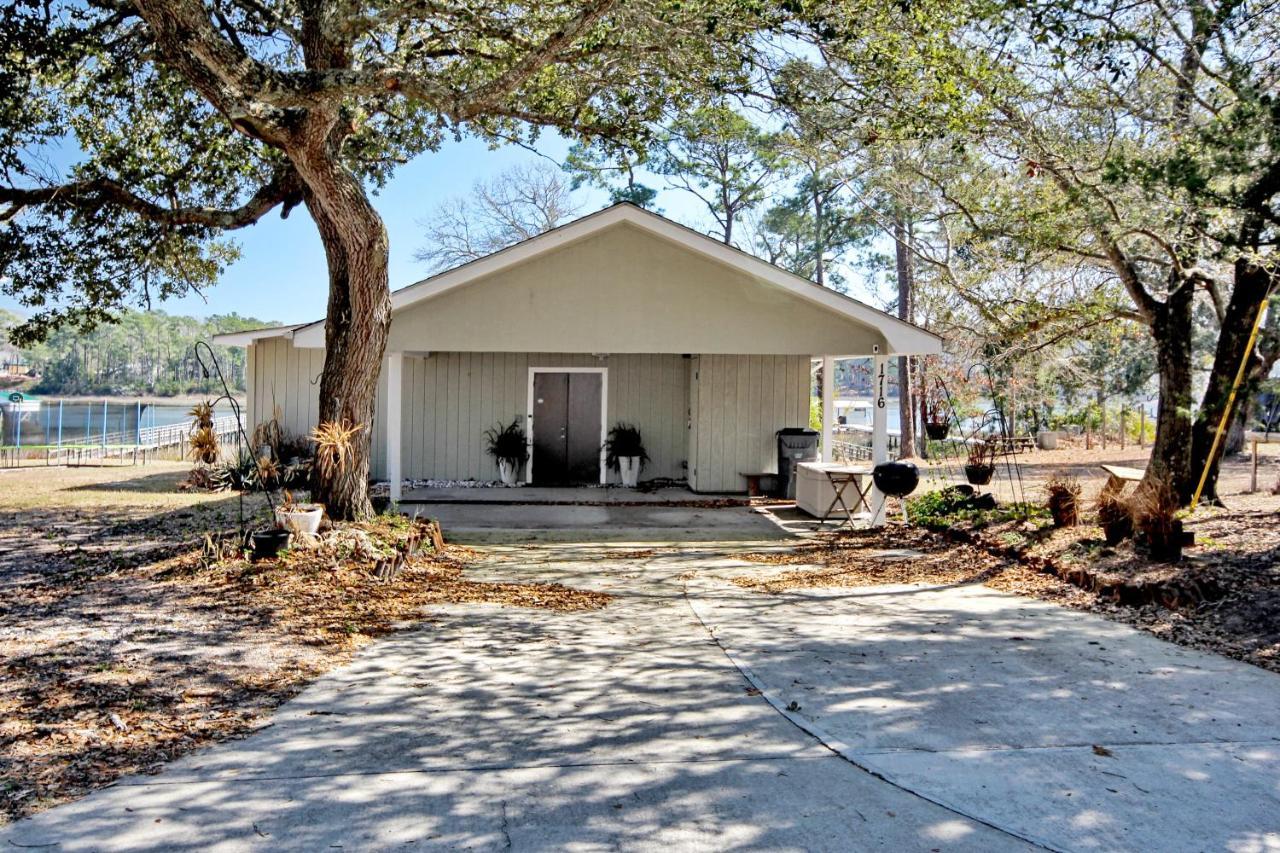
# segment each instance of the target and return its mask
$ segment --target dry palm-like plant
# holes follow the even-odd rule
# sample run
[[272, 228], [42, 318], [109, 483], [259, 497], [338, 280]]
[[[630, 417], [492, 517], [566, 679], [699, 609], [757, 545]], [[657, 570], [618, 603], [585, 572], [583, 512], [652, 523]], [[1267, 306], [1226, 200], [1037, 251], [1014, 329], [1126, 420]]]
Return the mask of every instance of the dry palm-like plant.
[[258, 448], [266, 444], [271, 447], [273, 454], [277, 454], [283, 438], [283, 430], [280, 423], [282, 412], [281, 408], [277, 405], [273, 407], [272, 417], [268, 420], [258, 423], [254, 428], [251, 440], [251, 447]]
[[1095, 507], [1098, 523], [1103, 529], [1107, 544], [1115, 545], [1132, 534], [1133, 526], [1133, 519], [1130, 505], [1111, 490], [1103, 489], [1096, 500]]
[[1158, 480], [1141, 484], [1130, 500], [1130, 508], [1137, 533], [1151, 555], [1154, 559], [1175, 561], [1181, 559], [1183, 543], [1183, 523], [1180, 516], [1180, 502], [1168, 481]]
[[219, 442], [214, 429], [214, 413], [213, 404], [208, 400], [194, 404], [187, 414], [193, 420], [190, 428], [191, 444], [189, 455], [194, 462], [211, 465], [217, 461], [220, 451]]
[[208, 400], [194, 404], [187, 414], [192, 418], [191, 434], [195, 434], [201, 430], [212, 430], [214, 417], [214, 413], [213, 404]]
[[1048, 506], [1056, 527], [1069, 527], [1077, 525], [1079, 521], [1079, 501], [1081, 493], [1081, 485], [1076, 477], [1066, 476], [1054, 476], [1045, 484], [1048, 495]]
[[273, 457], [255, 457], [258, 482], [263, 489], [270, 489], [275, 487], [280, 477], [280, 467]]
[[355, 439], [364, 428], [364, 424], [354, 424], [344, 420], [339, 422], [324, 422], [312, 430], [310, 437], [315, 444], [315, 464], [323, 477], [330, 480], [336, 479], [345, 469], [353, 454], [353, 444]]
[[220, 449], [219, 442], [216, 434], [211, 426], [196, 428], [191, 435], [189, 455], [193, 461], [210, 465], [218, 460]]

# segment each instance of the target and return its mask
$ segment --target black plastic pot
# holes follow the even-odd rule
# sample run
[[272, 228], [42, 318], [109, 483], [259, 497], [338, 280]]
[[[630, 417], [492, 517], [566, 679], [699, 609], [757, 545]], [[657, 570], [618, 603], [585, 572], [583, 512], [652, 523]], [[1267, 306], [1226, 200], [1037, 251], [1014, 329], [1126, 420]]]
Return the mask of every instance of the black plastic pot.
[[1133, 523], [1131, 518], [1127, 516], [1112, 518], [1100, 522], [1103, 531], [1106, 544], [1114, 547], [1133, 534]]
[[[1150, 531], [1140, 531], [1140, 544], [1152, 559], [1163, 562], [1179, 562], [1182, 558], [1184, 545], [1188, 544], [1187, 539], [1187, 532], [1183, 528], [1182, 520], [1173, 520], [1170, 530], [1159, 535], [1152, 536]], [[1194, 536], [1192, 535], [1190, 544], [1194, 544]]]
[[876, 465], [873, 470], [873, 480], [877, 489], [886, 495], [893, 497], [904, 497], [912, 493], [919, 484], [919, 473], [917, 468], [914, 464], [907, 462], [889, 462]]
[[288, 546], [291, 536], [288, 530], [273, 529], [253, 533], [251, 537], [252, 542], [254, 559], [270, 559], [275, 558]]
[[966, 464], [964, 467], [967, 480], [971, 484], [977, 486], [987, 485], [991, 480], [994, 473], [994, 466], [982, 464]]
[[949, 434], [949, 422], [933, 423], [935, 422], [926, 422], [924, 426], [927, 437], [931, 440], [938, 441], [945, 440]]

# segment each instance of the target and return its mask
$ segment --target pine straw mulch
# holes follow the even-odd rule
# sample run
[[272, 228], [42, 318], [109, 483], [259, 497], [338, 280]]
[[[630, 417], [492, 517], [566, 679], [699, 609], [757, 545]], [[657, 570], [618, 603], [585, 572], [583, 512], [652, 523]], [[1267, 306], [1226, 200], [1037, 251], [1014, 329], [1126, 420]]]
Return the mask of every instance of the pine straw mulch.
[[737, 586], [775, 595], [796, 588], [847, 587], [920, 583], [946, 586], [979, 583], [1012, 592], [1063, 601], [1083, 596], [1083, 591], [973, 544], [958, 543], [925, 528], [891, 524], [884, 529], [848, 531], [784, 551], [749, 554], [744, 558], [752, 562], [779, 565], [799, 564], [821, 567], [785, 571], [768, 577], [742, 576], [731, 579]]
[[[1182, 563], [1155, 563], [1128, 542], [1107, 548], [1098, 528], [1086, 525], [1062, 530], [1044, 529], [1034, 524], [1007, 522], [976, 530], [972, 528], [946, 531], [891, 525], [881, 530], [850, 532], [783, 551], [748, 555], [752, 562], [806, 566], [768, 577], [748, 576], [732, 579], [737, 585], [772, 595], [796, 588], [864, 586], [913, 583], [947, 585], [974, 583], [1095, 613], [1147, 631], [1169, 641], [1241, 660], [1280, 673], [1280, 519], [1275, 512], [1212, 511], [1199, 514], [1187, 526], [1197, 534]], [[892, 554], [903, 548], [920, 554], [903, 560]]]
[[396, 578], [382, 583], [373, 576], [373, 555], [360, 552], [364, 541], [384, 550], [405, 537], [409, 523], [380, 521], [348, 526], [322, 547], [290, 550], [279, 559], [252, 563], [237, 554], [227, 559], [209, 559], [200, 547], [187, 546], [146, 563], [111, 567], [96, 575], [52, 573], [40, 582], [21, 587], [0, 606], [0, 823], [73, 799], [125, 775], [157, 772], [165, 762], [205, 745], [246, 734], [266, 723], [265, 715], [320, 674], [347, 661], [356, 649], [407, 621], [421, 619], [428, 604], [477, 602], [568, 611], [605, 607], [611, 596], [552, 584], [491, 583], [468, 580], [464, 572], [473, 553], [451, 545], [439, 553], [426, 548], [410, 558]]

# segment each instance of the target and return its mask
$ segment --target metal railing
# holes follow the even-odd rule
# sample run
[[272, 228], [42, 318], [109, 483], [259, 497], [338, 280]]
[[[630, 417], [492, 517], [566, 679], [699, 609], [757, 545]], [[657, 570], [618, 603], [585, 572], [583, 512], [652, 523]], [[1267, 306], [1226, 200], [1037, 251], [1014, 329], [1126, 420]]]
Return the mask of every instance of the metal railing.
[[[10, 467], [19, 464], [22, 458], [43, 454], [45, 463], [70, 462], [77, 464], [88, 461], [116, 458], [122, 461], [131, 458], [135, 464], [162, 450], [176, 449], [180, 458], [184, 457], [191, 438], [191, 422], [183, 422], [124, 430], [95, 432], [87, 437], [58, 436], [57, 442], [22, 444], [19, 431], [19, 443], [0, 446], [0, 465]], [[219, 416], [212, 419], [212, 430], [221, 443], [240, 444], [239, 424], [235, 416]]]
[[[873, 428], [861, 425], [843, 425], [833, 436], [832, 446], [833, 458], [839, 462], [869, 461], [873, 458], [872, 453]], [[901, 442], [899, 431], [889, 430], [887, 434], [887, 448], [891, 458], [896, 458]]]

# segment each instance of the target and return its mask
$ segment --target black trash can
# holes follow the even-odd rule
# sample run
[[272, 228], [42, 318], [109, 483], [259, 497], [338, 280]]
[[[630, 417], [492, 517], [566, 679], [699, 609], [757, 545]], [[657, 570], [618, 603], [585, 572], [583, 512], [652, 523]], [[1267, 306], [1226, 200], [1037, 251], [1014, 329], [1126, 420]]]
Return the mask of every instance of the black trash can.
[[785, 428], [776, 432], [778, 456], [777, 462], [778, 478], [778, 498], [794, 499], [796, 495], [796, 474], [795, 467], [798, 463], [818, 461], [819, 457], [819, 432], [806, 428]]

